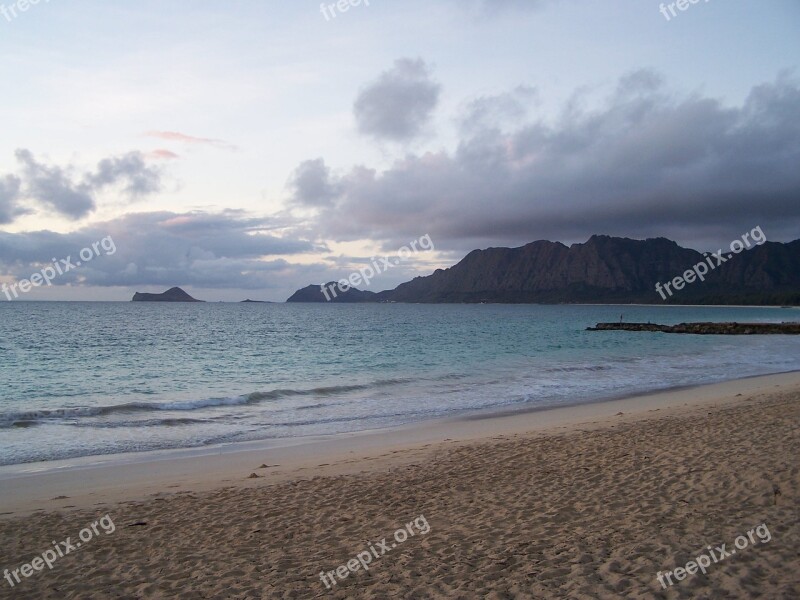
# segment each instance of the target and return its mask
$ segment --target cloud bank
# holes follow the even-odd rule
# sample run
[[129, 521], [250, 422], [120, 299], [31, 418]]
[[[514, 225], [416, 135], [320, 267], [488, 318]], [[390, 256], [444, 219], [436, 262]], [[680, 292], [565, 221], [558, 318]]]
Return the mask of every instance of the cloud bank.
[[67, 234], [44, 231], [17, 233], [0, 232], [0, 274], [16, 280], [30, 276], [37, 265], [51, 262], [52, 258], [75, 257], [81, 249], [111, 235], [118, 250], [113, 255], [100, 257], [54, 281], [54, 285], [115, 286], [131, 287], [189, 285], [210, 288], [265, 289], [275, 288], [277, 275], [289, 269], [289, 264], [281, 256], [314, 251], [321, 249], [307, 241], [281, 238], [268, 232], [276, 225], [268, 219], [250, 217], [239, 211], [227, 211], [220, 213], [193, 212], [189, 213], [158, 212], [129, 214], [111, 221], [96, 223]]
[[681, 96], [668, 91], [658, 73], [643, 70], [623, 76], [613, 90], [590, 110], [588, 99], [577, 93], [554, 122], [522, 119], [522, 114], [535, 113], [536, 93], [530, 88], [519, 88], [506, 94], [480, 98], [468, 104], [460, 121], [462, 137], [454, 151], [411, 154], [382, 171], [359, 165], [339, 177], [332, 175], [321, 158], [298, 169], [304, 184], [294, 190], [294, 202], [319, 207], [314, 226], [320, 235], [334, 240], [373, 239], [395, 241], [428, 231], [440, 245], [463, 248], [546, 239], [568, 241], [584, 240], [594, 233], [640, 237], [665, 235], [697, 245], [761, 225], [772, 239], [795, 239], [800, 207], [800, 87], [785, 73], [772, 82], [755, 86], [741, 106], [725, 106], [719, 100], [695, 94]]

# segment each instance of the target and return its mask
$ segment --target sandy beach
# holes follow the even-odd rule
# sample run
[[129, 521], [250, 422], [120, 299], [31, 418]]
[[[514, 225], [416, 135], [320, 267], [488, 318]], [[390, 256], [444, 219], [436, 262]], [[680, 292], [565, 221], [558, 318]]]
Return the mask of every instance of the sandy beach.
[[[535, 598], [800, 598], [800, 373], [789, 373], [600, 403], [439, 422], [279, 447], [256, 443], [212, 450], [0, 468], [0, 568], [9, 572], [0, 582], [1, 598]], [[52, 570], [34, 558], [51, 558]]]

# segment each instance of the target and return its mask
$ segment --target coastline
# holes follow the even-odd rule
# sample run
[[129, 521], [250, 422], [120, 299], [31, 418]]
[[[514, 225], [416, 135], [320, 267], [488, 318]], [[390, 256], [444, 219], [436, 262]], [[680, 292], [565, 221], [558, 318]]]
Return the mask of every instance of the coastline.
[[[219, 446], [165, 450], [138, 453], [94, 456], [40, 463], [26, 463], [0, 467], [0, 519], [13, 518], [44, 511], [77, 510], [100, 504], [112, 504], [190, 492], [207, 491], [233, 486], [251, 487], [322, 476], [334, 476], [383, 470], [418, 461], [446, 448], [483, 442], [501, 436], [545, 436], [608, 427], [650, 418], [685, 414], [696, 411], [740, 404], [750, 397], [764, 394], [777, 388], [800, 390], [800, 370], [786, 373], [749, 377], [710, 384], [695, 385], [553, 407], [515, 407], [423, 421], [390, 428], [324, 436], [244, 442]], [[248, 479], [253, 472], [260, 477]]]
[[[800, 373], [794, 372], [564, 408], [503, 415], [322, 440], [287, 448], [241, 450], [230, 453], [77, 468], [0, 481], [4, 501], [16, 495], [18, 512], [0, 520], [0, 570], [23, 573], [20, 581], [0, 580], [6, 593], [23, 600], [134, 598], [389, 598], [575, 598], [579, 600], [629, 598], [788, 598], [800, 595], [797, 508], [800, 497]], [[52, 570], [31, 571], [30, 566], [59, 540], [87, 542], [57, 560]], [[709, 567], [702, 574], [688, 569], [694, 559]], [[366, 558], [376, 546], [367, 570], [354, 557]], [[93, 536], [88, 524], [102, 526]], [[60, 495], [40, 502], [56, 489]]]

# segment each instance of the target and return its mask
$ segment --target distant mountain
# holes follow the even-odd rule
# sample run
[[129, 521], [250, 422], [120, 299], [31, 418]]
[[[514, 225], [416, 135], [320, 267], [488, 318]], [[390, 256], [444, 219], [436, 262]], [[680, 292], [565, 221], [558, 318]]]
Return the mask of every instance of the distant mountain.
[[362, 291], [354, 288], [350, 288], [343, 292], [339, 288], [337, 282], [331, 282], [324, 285], [328, 289], [327, 296], [322, 292], [322, 286], [318, 285], [310, 285], [294, 293], [286, 302], [294, 302], [317, 303], [321, 302], [350, 303], [377, 302], [377, 294], [369, 291]]
[[179, 287], [174, 287], [161, 294], [142, 293], [136, 292], [133, 297], [132, 302], [203, 302], [192, 297]]
[[664, 238], [637, 240], [597, 235], [585, 242], [568, 247], [558, 242], [537, 241], [518, 248], [493, 248], [473, 251], [453, 267], [402, 284], [395, 289], [374, 294], [372, 301], [420, 303], [471, 303], [484, 302], [507, 303], [608, 303], [739, 304], [800, 305], [800, 240], [785, 244], [768, 242], [736, 255], [714, 269], [710, 269], [705, 282], [695, 281], [663, 300], [655, 290], [655, 283], [666, 283], [707, 259], [705, 255]]
[[243, 303], [272, 303], [268, 301], [263, 301], [247, 299], [243, 301], [240, 302]]

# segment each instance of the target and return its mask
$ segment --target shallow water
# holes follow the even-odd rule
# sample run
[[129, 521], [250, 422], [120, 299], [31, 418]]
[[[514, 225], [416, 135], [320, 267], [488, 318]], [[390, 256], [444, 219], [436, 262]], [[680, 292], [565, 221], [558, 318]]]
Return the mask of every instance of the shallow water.
[[436, 417], [511, 406], [549, 406], [754, 375], [800, 369], [800, 338], [787, 336], [687, 336], [650, 333], [586, 332], [585, 328], [599, 321], [644, 321], [671, 323], [686, 321], [783, 321], [800, 319], [798, 310], [763, 308], [494, 305], [423, 305], [58, 303], [0, 302], [0, 465], [89, 455], [195, 446], [238, 441], [346, 432], [390, 426]]

